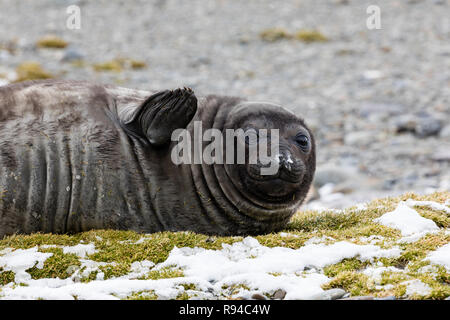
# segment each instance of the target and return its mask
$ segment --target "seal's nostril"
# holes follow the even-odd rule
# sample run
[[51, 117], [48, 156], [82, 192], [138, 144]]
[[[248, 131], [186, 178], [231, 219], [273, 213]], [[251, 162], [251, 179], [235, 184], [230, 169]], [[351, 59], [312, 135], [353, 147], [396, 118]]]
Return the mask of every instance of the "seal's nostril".
[[295, 162], [292, 159], [290, 152], [286, 151], [281, 154], [278, 155], [279, 159], [280, 166], [286, 170], [289, 171], [291, 171], [293, 166], [291, 165]]

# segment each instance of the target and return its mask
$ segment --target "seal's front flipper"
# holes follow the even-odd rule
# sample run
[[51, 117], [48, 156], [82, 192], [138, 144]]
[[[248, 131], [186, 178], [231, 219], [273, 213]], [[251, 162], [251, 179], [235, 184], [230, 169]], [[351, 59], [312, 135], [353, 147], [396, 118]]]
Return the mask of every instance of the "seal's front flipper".
[[172, 133], [176, 129], [186, 127], [195, 115], [197, 108], [197, 99], [190, 88], [181, 88], [174, 90], [168, 90], [159, 92], [147, 98], [133, 113], [129, 118], [122, 122], [126, 129], [133, 133], [147, 138], [152, 145], [162, 145], [170, 142]]

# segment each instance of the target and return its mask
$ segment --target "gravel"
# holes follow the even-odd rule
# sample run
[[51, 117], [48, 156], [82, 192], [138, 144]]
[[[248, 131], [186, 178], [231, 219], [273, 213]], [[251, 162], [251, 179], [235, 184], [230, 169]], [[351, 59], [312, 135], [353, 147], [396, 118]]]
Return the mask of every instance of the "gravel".
[[[88, 80], [141, 89], [164, 89], [190, 85], [199, 96], [212, 93], [247, 97], [254, 100], [269, 100], [283, 105], [306, 119], [314, 131], [317, 143], [317, 166], [352, 167], [357, 173], [360, 187], [327, 205], [338, 207], [384, 195], [394, 195], [407, 191], [423, 193], [448, 188], [449, 157], [441, 152], [450, 149], [449, 129], [450, 109], [450, 9], [448, 1], [375, 1], [381, 11], [381, 29], [369, 30], [366, 26], [366, 9], [374, 1], [286, 1], [282, 3], [270, 1], [200, 1], [181, 2], [177, 0], [141, 1], [134, 0], [120, 1], [31, 1], [0, 0], [1, 21], [0, 36], [0, 85], [14, 80], [16, 66], [23, 61], [37, 61], [48, 71], [60, 78]], [[260, 33], [269, 28], [283, 28], [292, 34], [301, 29], [317, 29], [330, 41], [308, 43], [291, 39], [269, 42], [261, 40]], [[117, 58], [134, 59], [146, 62], [147, 68], [139, 69], [125, 68], [120, 72], [96, 72], [91, 65], [109, 61]], [[39, 49], [35, 43], [45, 35], [57, 35], [69, 43], [66, 49]], [[73, 30], [66, 28], [67, 6], [77, 4], [81, 10], [81, 29]]]

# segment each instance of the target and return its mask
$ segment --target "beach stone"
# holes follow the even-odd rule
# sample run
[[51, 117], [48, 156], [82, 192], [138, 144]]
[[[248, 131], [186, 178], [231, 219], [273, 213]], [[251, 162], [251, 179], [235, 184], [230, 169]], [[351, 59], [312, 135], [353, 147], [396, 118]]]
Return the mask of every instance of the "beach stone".
[[415, 131], [416, 136], [424, 138], [425, 137], [431, 136], [438, 135], [442, 127], [442, 126], [441, 122], [437, 119], [431, 116], [427, 116], [423, 117], [420, 117], [416, 124]]
[[375, 114], [396, 115], [402, 114], [406, 109], [407, 108], [403, 105], [394, 103], [384, 103], [373, 102], [369, 102], [362, 104], [359, 110], [359, 115], [365, 118]]
[[345, 298], [343, 299], [339, 299], [342, 300], [372, 300], [376, 299], [372, 296], [354, 296], [352, 297]]
[[354, 131], [356, 132], [351, 132], [346, 135], [344, 139], [344, 143], [347, 145], [356, 146], [364, 146], [368, 145], [376, 139], [373, 139], [377, 136], [377, 132], [367, 131]]
[[374, 300], [397, 300], [395, 296], [385, 296], [387, 297], [374, 298]]
[[447, 125], [443, 127], [440, 132], [439, 136], [442, 138], [450, 138], [450, 125]]
[[448, 149], [442, 149], [433, 154], [431, 158], [432, 158], [432, 160], [440, 162], [446, 162], [450, 161], [450, 150]]
[[334, 289], [327, 290], [321, 293], [314, 295], [309, 298], [309, 300], [336, 300], [342, 298], [346, 293], [346, 291], [342, 289], [338, 288], [334, 288]]
[[286, 295], [286, 291], [282, 289], [277, 289], [279, 290], [276, 290], [273, 296], [273, 299], [276, 300], [282, 300], [284, 299]]
[[82, 60], [85, 58], [84, 54], [82, 53], [77, 49], [73, 47], [68, 47], [64, 52], [64, 53], [61, 59], [62, 62], [70, 62]]
[[268, 299], [264, 296], [260, 294], [256, 294], [258, 293], [254, 294], [253, 294], [251, 298], [257, 300], [266, 300]]
[[411, 133], [415, 132], [416, 125], [417, 123], [416, 119], [413, 115], [409, 114], [405, 114], [394, 118], [393, 123], [394, 129], [396, 133], [398, 133], [411, 132]]
[[324, 166], [317, 168], [315, 175], [313, 184], [316, 188], [320, 188], [326, 184], [331, 183], [335, 185], [348, 181], [354, 178], [357, 173], [355, 169], [350, 167], [340, 167], [332, 165], [328, 166]]

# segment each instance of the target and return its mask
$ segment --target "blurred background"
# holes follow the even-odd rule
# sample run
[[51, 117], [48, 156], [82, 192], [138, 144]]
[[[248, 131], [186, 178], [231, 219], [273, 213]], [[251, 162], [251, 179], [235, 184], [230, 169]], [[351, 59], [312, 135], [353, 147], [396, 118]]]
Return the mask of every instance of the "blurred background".
[[[450, 188], [450, 6], [447, 0], [422, 1], [418, 0], [381, 1], [343, 0], [248, 1], [226, 0], [85, 1], [66, 0], [50, 1], [0, 0], [0, 85], [37, 78], [54, 78], [86, 80], [139, 89], [162, 89], [189, 86], [200, 96], [210, 94], [244, 96], [252, 100], [265, 100], [281, 104], [305, 119], [314, 132], [317, 143], [317, 170], [313, 200], [307, 205], [312, 208], [339, 208], [382, 196], [414, 191], [422, 194]], [[379, 25], [375, 29], [373, 11], [366, 13], [369, 5], [379, 8]]]

